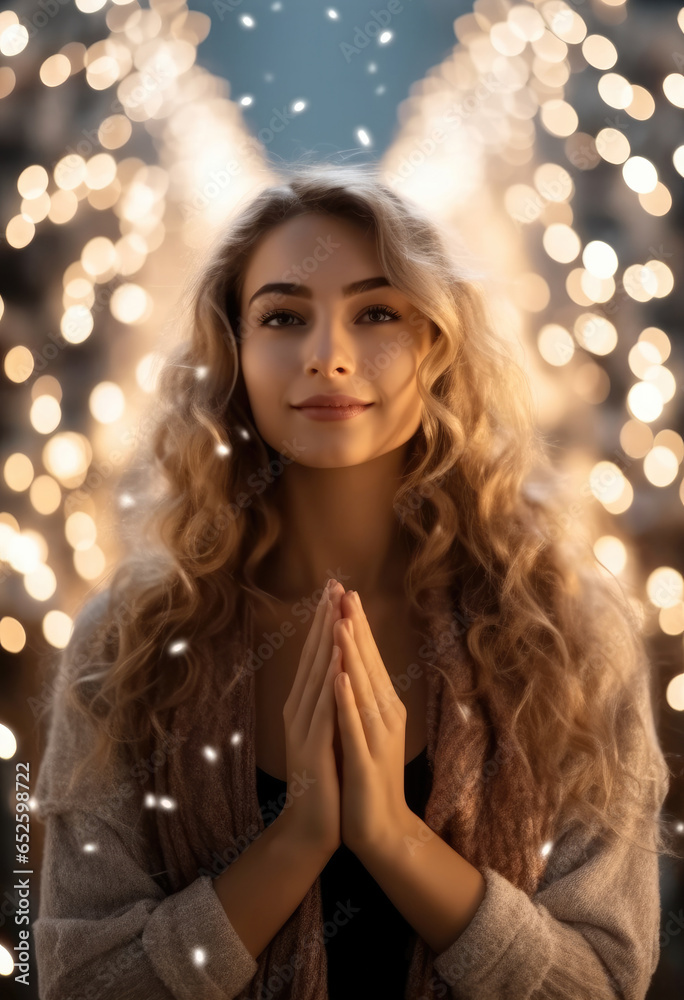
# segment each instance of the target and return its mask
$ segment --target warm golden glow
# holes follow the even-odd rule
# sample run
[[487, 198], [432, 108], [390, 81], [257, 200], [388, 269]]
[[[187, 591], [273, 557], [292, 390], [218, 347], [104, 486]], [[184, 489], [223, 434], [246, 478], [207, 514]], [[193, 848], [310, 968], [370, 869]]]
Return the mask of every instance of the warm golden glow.
[[635, 384], [629, 391], [627, 397], [627, 405], [631, 414], [639, 420], [647, 423], [656, 419], [661, 414], [663, 407], [663, 399], [655, 385], [643, 381]]
[[670, 191], [662, 182], [658, 181], [653, 191], [644, 193], [638, 193], [638, 199], [643, 209], [653, 216], [662, 216], [667, 214], [672, 206], [672, 197]]
[[141, 389], [147, 393], [151, 393], [155, 391], [160, 371], [161, 363], [161, 357], [154, 352], [149, 352], [141, 358], [137, 365], [135, 370], [136, 380]]
[[61, 502], [61, 489], [55, 479], [48, 475], [40, 475], [32, 482], [29, 493], [31, 504], [37, 512], [44, 515], [48, 515], [54, 513], [58, 508]]
[[48, 217], [54, 224], [64, 224], [70, 221], [74, 216], [78, 207], [78, 200], [75, 194], [70, 190], [58, 190], [51, 195], [51, 205], [48, 213]]
[[0, 99], [7, 97], [13, 91], [16, 81], [16, 76], [12, 68], [8, 66], [0, 67]]
[[625, 109], [630, 116], [637, 120], [646, 120], [652, 116], [655, 110], [655, 102], [650, 92], [643, 87], [638, 85], [632, 85], [633, 98], [631, 103]]
[[104, 275], [114, 274], [118, 261], [118, 257], [114, 245], [110, 239], [101, 235], [90, 240], [85, 244], [81, 256], [81, 262], [84, 269], [88, 274], [101, 280], [105, 280]]
[[597, 34], [593, 34], [586, 37], [582, 44], [582, 52], [587, 62], [596, 69], [607, 70], [613, 67], [617, 61], [618, 57], [617, 50], [612, 42], [604, 36]]
[[613, 108], [620, 109], [626, 108], [632, 103], [634, 96], [632, 88], [628, 80], [618, 73], [606, 73], [598, 80], [598, 90], [601, 97], [606, 104]]
[[626, 184], [634, 191], [640, 193], [648, 193], [654, 191], [658, 182], [658, 177], [656, 169], [652, 162], [645, 157], [637, 156], [633, 156], [624, 163], [622, 171]]
[[[22, 651], [26, 644], [26, 634], [24, 629], [20, 622], [11, 616], [4, 616], [0, 621], [0, 645], [6, 652], [13, 653], [18, 653]], [[0, 756], [4, 757], [12, 755], [0, 751]]]
[[86, 163], [82, 156], [71, 152], [57, 162], [54, 169], [53, 174], [55, 182], [59, 188], [65, 191], [73, 191], [85, 180], [86, 174]]
[[97, 541], [97, 533], [95, 524], [92, 518], [86, 513], [81, 511], [77, 511], [67, 517], [65, 524], [65, 536], [70, 545], [76, 550], [85, 550], [91, 547]]
[[666, 428], [658, 432], [655, 437], [654, 442], [655, 446], [661, 446], [666, 448], [674, 454], [678, 463], [681, 464], [684, 460], [684, 438], [674, 430]]
[[610, 382], [604, 369], [591, 360], [580, 365], [571, 372], [571, 386], [576, 395], [587, 403], [593, 405], [598, 405], [606, 400], [610, 390]]
[[655, 486], [664, 487], [673, 482], [677, 476], [679, 469], [679, 464], [676, 456], [669, 448], [661, 446], [655, 446], [646, 455], [643, 462], [644, 473], [648, 481]]
[[583, 313], [576, 319], [573, 330], [578, 343], [587, 350], [597, 355], [606, 355], [615, 349], [618, 341], [617, 331], [614, 325], [604, 317], [595, 313]]
[[22, 196], [27, 199], [33, 199], [37, 198], [45, 192], [47, 188], [49, 179], [48, 173], [44, 167], [40, 165], [33, 165], [24, 169], [19, 176], [17, 180], [17, 189]]
[[579, 119], [577, 113], [572, 105], [561, 99], [549, 99], [541, 105], [540, 118], [545, 129], [551, 134], [557, 136], [568, 136], [575, 132], [579, 123]]
[[567, 263], [577, 258], [581, 248], [581, 244], [578, 235], [570, 226], [561, 223], [548, 226], [543, 235], [543, 246], [547, 253], [552, 259], [562, 263]]
[[79, 576], [86, 580], [98, 580], [106, 570], [106, 560], [103, 552], [98, 545], [93, 545], [86, 550], [76, 550], [73, 554], [73, 561], [74, 567]]
[[612, 247], [603, 241], [596, 240], [588, 243], [583, 250], [582, 258], [585, 268], [595, 276], [601, 278], [611, 277], [617, 269], [618, 265], [617, 255]]
[[52, 395], [42, 395], [34, 400], [30, 409], [29, 418], [31, 424], [38, 433], [45, 434], [51, 433], [60, 423], [62, 414], [59, 402]]
[[648, 577], [646, 583], [646, 591], [648, 598], [654, 606], [661, 608], [673, 607], [681, 601], [684, 594], [684, 581], [680, 572], [671, 567], [662, 566], [652, 572]]
[[630, 154], [631, 150], [629, 142], [624, 134], [615, 129], [609, 127], [603, 129], [597, 134], [595, 142], [597, 151], [602, 158], [607, 162], [615, 164], [625, 163]]
[[98, 131], [98, 138], [101, 145], [106, 149], [117, 149], [124, 145], [130, 138], [132, 134], [132, 125], [129, 119], [125, 115], [119, 114], [115, 114], [104, 119], [100, 125]]
[[[618, 71], [624, 35], [612, 29], [628, 16], [626, 0], [594, 0], [587, 5], [616, 40], [588, 32], [582, 4], [561, 0], [480, 0], [452, 23], [458, 44], [400, 107], [400, 128], [384, 163], [404, 192], [465, 231], [479, 259], [491, 252], [491, 273], [504, 273], [510, 304], [501, 326], [531, 338], [543, 420], [551, 428], [611, 399], [612, 422], [600, 445], [609, 456], [617, 434], [632, 469], [599, 461], [592, 473], [592, 493], [610, 515], [625, 513], [633, 502], [635, 480], [641, 512], [645, 491], [672, 486], [684, 505], [684, 440], [673, 428], [652, 426], [677, 394], [679, 371], [667, 332], [650, 326], [635, 339], [643, 304], [674, 295], [678, 259], [666, 236], [674, 201], [673, 172], [641, 134], [664, 134], [684, 100], [682, 67], [673, 65], [637, 84]], [[103, 456], [122, 448], [119, 420], [135, 418], [122, 386], [79, 361], [78, 346], [96, 334], [89, 350], [106, 350], [113, 339], [143, 393], [155, 391], [162, 359], [150, 347], [176, 289], [184, 251], [201, 252], [241, 199], [266, 179], [265, 145], [249, 134], [236, 101], [212, 75], [196, 67], [197, 47], [210, 31], [212, 20], [179, 0], [140, 5], [140, 0], [73, 0], [82, 17], [100, 12], [100, 31], [88, 45], [70, 40], [52, 52], [41, 34], [30, 42], [35, 82], [52, 103], [70, 98], [79, 87], [101, 92], [106, 116], [61, 146], [66, 155], [21, 167], [3, 224], [7, 248], [20, 254], [39, 235], [77, 219], [50, 309], [64, 339], [48, 345], [42, 325], [32, 340], [22, 305], [13, 302], [5, 321], [4, 373], [25, 423], [2, 467], [7, 489], [26, 494], [26, 521], [57, 514], [73, 550], [73, 570], [81, 581], [97, 581], [106, 571], [106, 556], [97, 543], [94, 502], [88, 512], [76, 512], [61, 500], [86, 481], [95, 443]], [[25, 579], [26, 591], [37, 601], [54, 594], [53, 534], [21, 531], [18, 518], [0, 513], [0, 553]], [[625, 240], [607, 225], [587, 226], [582, 206], [574, 203], [576, 178], [596, 168], [596, 187], [611, 193], [607, 216], [619, 202], [631, 228]], [[70, 364], [84, 376], [93, 436], [58, 431], [73, 386], [61, 372]], [[0, 52], [11, 62], [30, 41], [15, 12], [0, 11]], [[602, 535], [593, 548], [604, 571], [619, 573], [626, 567], [626, 546], [614, 535]], [[46, 612], [42, 632], [54, 648], [64, 648], [73, 623], [62, 611]], [[26, 84], [22, 57], [0, 68], [0, 100]], [[660, 629], [670, 636], [684, 632], [683, 598], [659, 611]], [[582, 72], [597, 114], [580, 121], [573, 83]], [[428, 136], [457, 110], [459, 119], [431, 149]], [[216, 185], [214, 173], [235, 158], [241, 168], [224, 184]], [[677, 176], [684, 176], [684, 142], [671, 153]], [[144, 161], [151, 137], [159, 164]], [[129, 142], [141, 155], [124, 155]], [[684, 32], [684, 7], [676, 18]], [[670, 148], [680, 141], [672, 127]], [[523, 237], [534, 255], [522, 253]], [[365, 135], [358, 121], [353, 135]]]
[[152, 312], [153, 304], [151, 298], [142, 286], [132, 283], [127, 283], [117, 287], [112, 295], [110, 302], [110, 309], [113, 316], [122, 323], [131, 324], [144, 321], [149, 318]]
[[145, 264], [148, 253], [148, 247], [145, 239], [140, 233], [132, 232], [120, 238], [115, 245], [116, 254], [119, 260], [118, 271], [121, 275], [127, 276], [136, 272]]
[[626, 422], [623, 426], [620, 433], [620, 444], [624, 452], [632, 458], [643, 458], [651, 448], [653, 443], [653, 434], [650, 428], [645, 424], [640, 421], [633, 419]]
[[582, 291], [586, 297], [588, 303], [597, 303], [606, 302], [613, 297], [615, 290], [615, 280], [611, 277], [599, 278], [584, 269], [580, 272], [580, 284]]
[[676, 383], [672, 372], [664, 366], [660, 365], [652, 365], [646, 371], [644, 375], [644, 381], [656, 387], [663, 403], [667, 403], [673, 398], [676, 391]]
[[43, 634], [46, 640], [54, 647], [58, 649], [64, 649], [67, 645], [73, 629], [73, 621], [65, 612], [54, 609], [47, 612], [43, 618], [42, 627]]
[[75, 488], [81, 485], [85, 478], [89, 464], [92, 460], [92, 448], [87, 437], [75, 432], [62, 432], [54, 435], [45, 445], [42, 452], [43, 463], [48, 471], [65, 487], [69, 489]]
[[37, 568], [25, 574], [24, 579], [24, 586], [27, 594], [36, 600], [41, 601], [49, 600], [56, 593], [57, 583], [54, 571], [47, 564], [40, 564]]
[[110, 423], [120, 418], [125, 409], [125, 399], [121, 388], [115, 383], [108, 381], [97, 384], [91, 392], [89, 399], [89, 408], [94, 418], [102, 423]]
[[664, 633], [668, 635], [679, 635], [684, 633], [684, 602], [680, 602], [668, 608], [661, 608], [658, 615], [659, 626]]
[[29, 38], [28, 30], [24, 25], [16, 23], [17, 24], [10, 24], [1, 31], [0, 38], [0, 53], [5, 56], [12, 57], [17, 55], [24, 50], [28, 42]]
[[113, 56], [104, 55], [91, 62], [86, 68], [86, 79], [88, 84], [95, 90], [105, 90], [114, 84], [120, 76], [120, 69], [119, 64]]
[[619, 500], [625, 488], [625, 477], [617, 465], [608, 461], [601, 461], [595, 465], [590, 474], [589, 483], [592, 494], [603, 504], [609, 503]]
[[665, 77], [662, 84], [665, 95], [671, 103], [677, 107], [684, 108], [684, 76], [679, 73], [672, 73]]
[[615, 500], [606, 502], [602, 505], [609, 514], [618, 515], [627, 511], [633, 502], [634, 498], [634, 490], [630, 481], [624, 478], [623, 490], [619, 497]]
[[539, 39], [543, 36], [545, 29], [545, 23], [537, 10], [522, 4], [516, 4], [509, 9], [507, 15], [507, 22], [513, 34], [528, 42]]
[[47, 193], [43, 193], [37, 197], [30, 199], [24, 198], [21, 202], [21, 214], [31, 219], [34, 224], [38, 223], [47, 217], [51, 203], [51, 199]]
[[684, 144], [675, 149], [672, 157], [674, 165], [680, 175], [684, 176]]
[[644, 342], [655, 347], [659, 354], [658, 362], [663, 363], [669, 358], [671, 350], [671, 346], [669, 338], [664, 331], [656, 327], [648, 327], [642, 331], [638, 339], [640, 343]]
[[609, 535], [598, 538], [594, 545], [594, 550], [597, 560], [612, 573], [616, 575], [623, 571], [627, 561], [627, 551], [624, 544], [619, 538]]
[[659, 364], [661, 360], [660, 353], [654, 345], [646, 341], [640, 340], [631, 348], [628, 357], [628, 363], [631, 370], [638, 378], [643, 379], [647, 370], [654, 364]]
[[93, 315], [84, 304], [75, 304], [66, 309], [60, 322], [60, 330], [64, 337], [69, 343], [76, 344], [81, 343], [88, 338], [93, 329], [94, 323]]
[[86, 166], [86, 174], [85, 181], [91, 189], [101, 189], [106, 187], [116, 178], [117, 166], [116, 162], [110, 153], [101, 153], [95, 155], [88, 160]]
[[11, 218], [8, 223], [5, 230], [5, 234], [8, 244], [15, 249], [23, 248], [29, 244], [35, 234], [35, 224], [28, 214], [22, 213]]
[[71, 64], [67, 56], [61, 53], [57, 53], [47, 58], [41, 65], [39, 73], [42, 83], [49, 87], [55, 87], [59, 86], [67, 80], [71, 74]]
[[33, 372], [34, 366], [34, 359], [30, 350], [24, 346], [18, 345], [9, 349], [5, 356], [4, 361], [4, 371], [6, 376], [12, 381], [16, 383], [21, 383], [27, 380]]
[[684, 673], [680, 673], [671, 679], [666, 689], [666, 699], [669, 707], [676, 711], [684, 711]]
[[626, 269], [623, 276], [623, 286], [628, 295], [635, 300], [641, 302], [645, 302], [654, 297], [657, 289], [657, 279], [655, 273], [650, 269], [642, 265], [634, 264]]
[[542, 357], [550, 364], [556, 366], [567, 365], [572, 358], [575, 350], [574, 342], [569, 332], [563, 327], [557, 324], [547, 324], [540, 332], [537, 339], [537, 346]]
[[569, 173], [560, 165], [553, 163], [544, 163], [535, 170], [534, 177], [535, 186], [544, 199], [555, 202], [562, 202], [572, 197], [574, 190], [573, 182]]
[[3, 469], [3, 475], [6, 483], [9, 488], [17, 492], [22, 492], [28, 489], [34, 477], [34, 472], [33, 465], [28, 456], [20, 452], [15, 452], [8, 457], [5, 461]]

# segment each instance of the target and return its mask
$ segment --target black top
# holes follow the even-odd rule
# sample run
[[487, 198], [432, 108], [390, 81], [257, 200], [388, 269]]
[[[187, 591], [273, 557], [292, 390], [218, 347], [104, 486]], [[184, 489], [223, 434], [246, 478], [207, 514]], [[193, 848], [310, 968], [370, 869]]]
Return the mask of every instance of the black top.
[[[320, 874], [324, 923], [322, 930], [326, 949], [328, 972], [328, 991], [330, 1000], [364, 999], [403, 1000], [411, 954], [416, 938], [416, 932], [348, 847], [341, 843]], [[405, 766], [405, 796], [408, 807], [423, 819], [432, 784], [432, 774], [425, 749]], [[257, 766], [257, 794], [265, 827], [271, 824], [283, 807], [286, 782], [272, 776]]]

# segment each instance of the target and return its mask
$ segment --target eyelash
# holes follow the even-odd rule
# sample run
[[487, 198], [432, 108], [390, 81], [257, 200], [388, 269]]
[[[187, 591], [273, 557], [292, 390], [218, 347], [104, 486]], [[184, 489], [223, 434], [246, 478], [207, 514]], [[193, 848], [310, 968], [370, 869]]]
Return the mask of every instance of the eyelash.
[[[361, 315], [371, 311], [380, 312], [387, 316], [392, 320], [396, 320], [401, 318], [399, 313], [390, 307], [383, 305], [371, 305], [366, 308]], [[268, 312], [261, 317], [259, 321], [260, 325], [263, 325], [271, 319], [277, 316], [294, 316], [297, 318], [295, 314], [287, 310], [275, 309]], [[292, 324], [288, 324], [284, 326], [276, 326], [276, 328], [283, 328]]]

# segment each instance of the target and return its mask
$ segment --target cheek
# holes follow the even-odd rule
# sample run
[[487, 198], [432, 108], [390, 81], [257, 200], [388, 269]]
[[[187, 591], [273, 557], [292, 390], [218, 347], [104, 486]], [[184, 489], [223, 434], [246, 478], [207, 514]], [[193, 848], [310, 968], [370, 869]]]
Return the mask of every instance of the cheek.
[[416, 349], [410, 345], [406, 346], [387, 340], [379, 347], [369, 359], [387, 401], [406, 402], [418, 394], [416, 373], [421, 360]]
[[285, 370], [283, 359], [278, 359], [277, 352], [265, 345], [252, 340], [242, 345], [240, 359], [243, 376], [248, 393], [252, 393], [256, 390], [267, 389], [282, 377]]

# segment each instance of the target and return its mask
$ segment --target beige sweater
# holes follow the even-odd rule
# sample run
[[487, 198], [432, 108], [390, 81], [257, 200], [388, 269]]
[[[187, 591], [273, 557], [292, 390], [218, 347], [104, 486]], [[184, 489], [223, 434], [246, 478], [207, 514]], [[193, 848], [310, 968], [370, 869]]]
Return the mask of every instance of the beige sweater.
[[[227, 918], [207, 874], [199, 875], [178, 891], [167, 893], [160, 878], [171, 864], [156, 840], [145, 833], [144, 816], [150, 812], [144, 771], [116, 758], [108, 775], [94, 777], [73, 796], [64, 791], [74, 761], [84, 752], [83, 725], [75, 725], [65, 708], [59, 688], [105, 599], [99, 594], [78, 618], [72, 639], [62, 659], [46, 745], [34, 793], [46, 831], [38, 918], [33, 926], [42, 1000], [229, 1000], [242, 994], [257, 998], [248, 988], [258, 966]], [[660, 906], [657, 856], [622, 843], [602, 848], [574, 825], [552, 845], [538, 891], [531, 898], [496, 871], [483, 866], [487, 894], [470, 924], [451, 946], [433, 959], [439, 976], [429, 996], [488, 1000], [643, 1000], [658, 962]], [[651, 797], [653, 808], [659, 810], [668, 788], [663, 778]], [[655, 810], [634, 832], [649, 839], [654, 829]], [[281, 1000], [291, 995], [283, 982], [268, 994]], [[213, 808], [212, 788], [206, 785], [206, 810]], [[171, 741], [167, 754], [177, 752]]]

